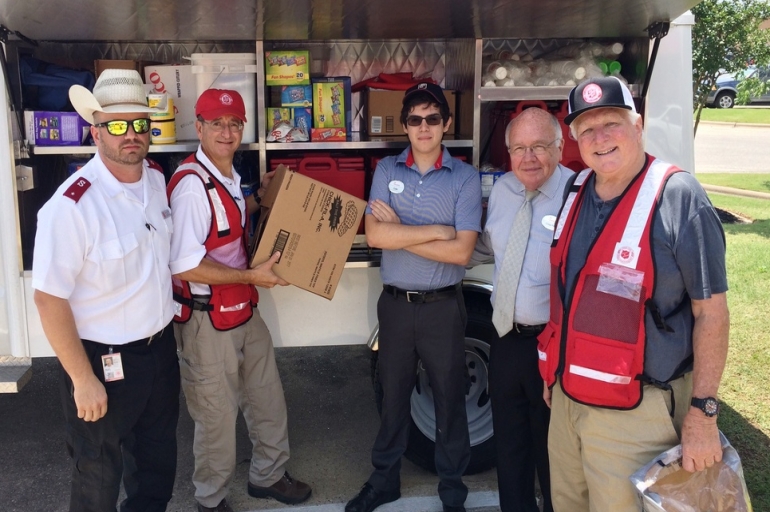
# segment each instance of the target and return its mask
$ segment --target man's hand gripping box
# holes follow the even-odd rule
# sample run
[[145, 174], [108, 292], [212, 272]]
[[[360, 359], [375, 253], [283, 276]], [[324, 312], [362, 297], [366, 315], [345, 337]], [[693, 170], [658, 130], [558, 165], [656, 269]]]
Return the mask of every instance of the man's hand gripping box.
[[291, 171], [283, 165], [279, 165], [261, 204], [260, 216], [256, 229], [255, 243], [250, 261], [252, 267], [267, 261], [275, 251], [281, 251], [281, 257], [273, 267], [274, 272], [289, 283], [328, 299], [332, 299], [363, 215], [366, 204], [363, 200], [305, 176]]

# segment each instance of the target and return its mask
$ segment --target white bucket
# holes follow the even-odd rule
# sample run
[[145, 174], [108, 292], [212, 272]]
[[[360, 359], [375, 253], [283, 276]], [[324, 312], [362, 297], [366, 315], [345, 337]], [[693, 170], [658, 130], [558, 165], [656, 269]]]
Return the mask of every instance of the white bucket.
[[197, 53], [191, 55], [192, 67], [192, 72], [196, 80], [196, 90], [198, 97], [208, 88], [237, 90], [243, 98], [246, 112], [247, 122], [244, 126], [242, 143], [252, 143], [256, 141], [256, 101], [256, 74], [257, 70], [255, 53]]

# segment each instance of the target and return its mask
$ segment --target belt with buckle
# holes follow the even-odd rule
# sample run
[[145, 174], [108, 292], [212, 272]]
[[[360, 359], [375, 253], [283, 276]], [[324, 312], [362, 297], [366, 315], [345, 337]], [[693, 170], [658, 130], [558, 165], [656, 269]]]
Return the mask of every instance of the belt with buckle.
[[164, 328], [146, 338], [135, 341], [121, 345], [116, 345], [116, 347], [123, 347], [140, 346], [151, 345], [152, 341], [157, 339], [161, 337], [164, 333], [165, 327]]
[[535, 337], [539, 335], [545, 328], [546, 324], [532, 325], [528, 325], [524, 324], [514, 323], [513, 326], [513, 330], [517, 333], [523, 336], [530, 337]]
[[383, 291], [397, 299], [401, 299], [411, 303], [428, 303], [449, 298], [455, 297], [460, 289], [461, 285], [457, 283], [458, 284], [446, 287], [432, 290], [423, 290], [413, 291], [405, 290], [389, 285], [383, 285]]

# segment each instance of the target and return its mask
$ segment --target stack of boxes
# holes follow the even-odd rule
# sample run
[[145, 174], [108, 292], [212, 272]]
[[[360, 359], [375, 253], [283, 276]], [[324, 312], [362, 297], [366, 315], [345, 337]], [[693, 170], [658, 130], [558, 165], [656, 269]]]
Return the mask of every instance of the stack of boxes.
[[275, 136], [280, 135], [275, 126], [291, 127], [302, 130], [311, 141], [348, 141], [351, 129], [351, 77], [310, 78], [310, 56], [307, 50], [265, 51], [265, 84], [270, 87], [280, 87], [280, 106], [267, 107], [266, 116], [267, 131]]

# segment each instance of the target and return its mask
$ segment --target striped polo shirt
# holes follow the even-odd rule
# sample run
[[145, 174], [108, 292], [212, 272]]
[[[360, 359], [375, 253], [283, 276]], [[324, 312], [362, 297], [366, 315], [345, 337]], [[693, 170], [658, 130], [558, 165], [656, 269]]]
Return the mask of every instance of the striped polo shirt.
[[[450, 156], [446, 148], [442, 146], [442, 152], [433, 169], [421, 175], [412, 157], [410, 146], [397, 156], [386, 157], [379, 162], [374, 174], [369, 201], [380, 199], [394, 209], [403, 225], [429, 225], [436, 224], [452, 226], [458, 231], [480, 231], [481, 212], [481, 186], [478, 172], [474, 167]], [[402, 250], [382, 250], [381, 276], [383, 283], [409, 290], [430, 290], [457, 284], [466, 273], [463, 266], [433, 261], [401, 249]], [[366, 213], [371, 215], [371, 208], [367, 206]]]

